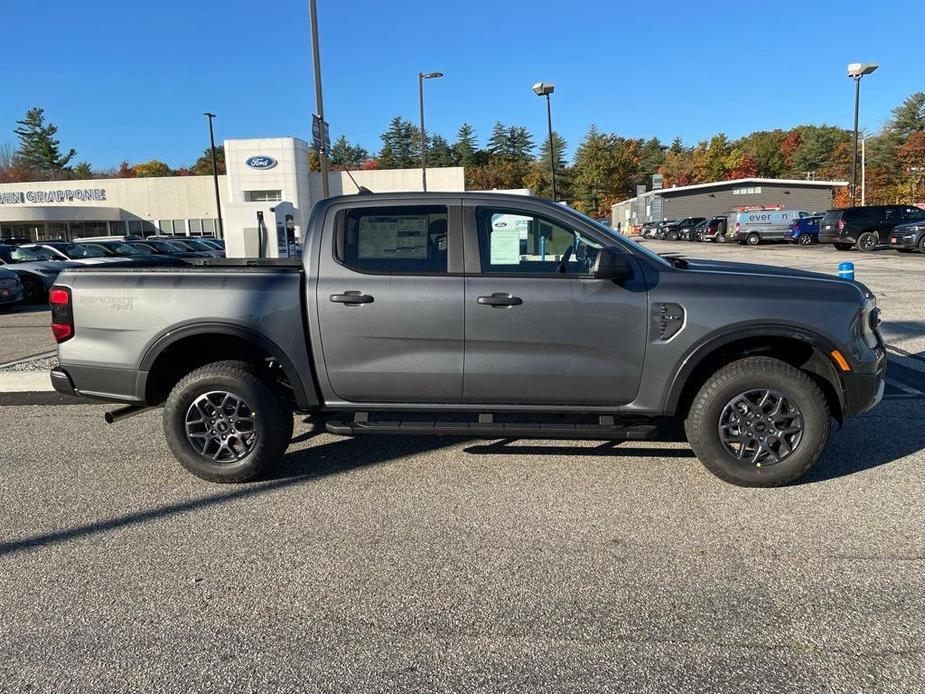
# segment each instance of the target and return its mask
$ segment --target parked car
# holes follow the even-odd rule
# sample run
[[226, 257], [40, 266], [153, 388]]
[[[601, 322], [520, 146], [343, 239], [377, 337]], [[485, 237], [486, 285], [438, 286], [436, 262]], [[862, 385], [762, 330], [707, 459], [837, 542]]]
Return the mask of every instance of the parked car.
[[202, 241], [194, 238], [185, 237], [183, 238], [170, 238], [169, 242], [186, 250], [201, 253], [211, 257], [217, 257], [215, 258], [225, 257], [225, 250], [212, 248]]
[[[713, 474], [736, 485], [783, 485], [805, 474], [819, 458], [829, 436], [830, 422], [870, 410], [883, 396], [886, 358], [873, 295], [861, 283], [788, 268], [662, 257], [575, 210], [541, 199], [505, 193], [393, 193], [331, 197], [316, 203], [307, 225], [302, 260], [204, 260], [181, 270], [87, 268], [62, 274], [51, 296], [59, 363], [51, 375], [55, 389], [128, 404], [106, 416], [114, 422], [153, 406], [164, 406], [162, 421], [170, 450], [189, 472], [216, 483], [250, 481], [281, 457], [292, 439], [293, 411], [324, 414], [325, 429], [338, 435], [380, 434], [609, 439], [651, 439], [666, 417], [684, 422], [691, 448]], [[716, 296], [735, 296], [717, 311]]]
[[818, 237], [820, 225], [823, 215], [814, 215], [794, 220], [790, 225], [790, 240], [801, 245], [810, 245], [814, 243], [818, 243]]
[[890, 233], [889, 240], [891, 248], [895, 248], [901, 252], [910, 252], [917, 251], [925, 255], [925, 217], [922, 220], [909, 222], [894, 227]]
[[0, 245], [0, 264], [6, 269], [18, 275], [23, 288], [23, 302], [31, 304], [44, 303], [47, 299], [48, 293], [62, 269], [81, 266], [72, 262], [44, 261], [38, 256], [21, 246]]
[[669, 227], [677, 220], [664, 220], [657, 223], [656, 229], [652, 237], [656, 239], [662, 240], [666, 239]]
[[640, 235], [644, 238], [653, 238], [659, 224], [658, 222], [647, 222], [642, 225], [640, 231]]
[[27, 244], [22, 246], [43, 260], [63, 262], [71, 261], [87, 265], [120, 262], [117, 258], [110, 257], [102, 250], [79, 244], [63, 241], [46, 241]]
[[216, 250], [225, 251], [225, 247], [224, 243], [216, 239], [209, 237], [201, 237], [196, 239]]
[[110, 257], [114, 257], [129, 261], [133, 264], [140, 265], [155, 265], [184, 264], [183, 259], [164, 254], [158, 253], [151, 248], [138, 245], [134, 243], [114, 240], [86, 242], [82, 244], [94, 249], [102, 250]]
[[724, 215], [715, 216], [708, 220], [700, 234], [700, 241], [710, 241], [720, 243], [725, 243], [728, 239], [728, 218]]
[[873, 206], [852, 207], [827, 211], [822, 220], [819, 235], [820, 243], [833, 243], [837, 250], [849, 250], [854, 247], [866, 253], [875, 250], [878, 245], [888, 243], [890, 233], [895, 226], [906, 223], [919, 221], [925, 219], [925, 210], [909, 205], [871, 205]]
[[7, 269], [0, 267], [0, 311], [23, 300], [24, 294], [23, 286], [17, 274]]
[[666, 238], [670, 240], [692, 240], [692, 233], [695, 228], [702, 223], [706, 222], [706, 218], [702, 217], [690, 217], [678, 221], [672, 224], [667, 231]]
[[155, 254], [162, 255], [166, 255], [181, 258], [201, 258], [214, 257], [210, 254], [188, 250], [177, 244], [160, 239], [149, 238], [144, 241], [129, 241], [125, 244], [132, 246], [137, 246], [152, 250]]
[[758, 210], [736, 213], [733, 219], [733, 238], [741, 244], [757, 245], [763, 242], [774, 241], [789, 241], [790, 225], [792, 221], [805, 217], [811, 216], [810, 212], [802, 210]]
[[142, 240], [142, 237], [132, 234], [127, 235], [110, 235], [104, 236], [84, 237], [79, 239], [80, 243], [87, 242], [114, 241], [119, 241]]

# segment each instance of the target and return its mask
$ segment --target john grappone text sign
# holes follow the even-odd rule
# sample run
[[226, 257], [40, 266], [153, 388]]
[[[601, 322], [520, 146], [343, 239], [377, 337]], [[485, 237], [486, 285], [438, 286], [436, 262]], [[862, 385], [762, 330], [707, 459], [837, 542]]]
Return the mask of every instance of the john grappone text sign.
[[106, 200], [106, 190], [102, 188], [79, 188], [77, 189], [42, 190], [32, 190], [8, 192], [0, 192], [0, 205], [31, 204], [49, 204], [56, 203], [102, 201]]

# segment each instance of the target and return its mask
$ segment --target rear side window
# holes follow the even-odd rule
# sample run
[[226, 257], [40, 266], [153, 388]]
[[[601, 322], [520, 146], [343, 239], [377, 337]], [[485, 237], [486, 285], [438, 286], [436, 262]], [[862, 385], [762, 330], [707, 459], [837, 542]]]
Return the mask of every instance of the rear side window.
[[347, 211], [338, 241], [337, 256], [342, 263], [355, 270], [371, 273], [436, 274], [447, 272], [448, 245], [448, 209], [444, 206], [404, 206], [400, 207], [383, 207], [355, 208]]
[[904, 218], [910, 220], [921, 220], [925, 219], [925, 210], [917, 207], [907, 207], [904, 211]]

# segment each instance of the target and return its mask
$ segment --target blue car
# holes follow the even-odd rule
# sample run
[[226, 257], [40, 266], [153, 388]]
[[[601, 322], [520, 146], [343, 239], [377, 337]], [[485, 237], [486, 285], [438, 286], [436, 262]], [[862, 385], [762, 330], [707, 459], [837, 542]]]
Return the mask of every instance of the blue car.
[[814, 215], [794, 220], [790, 226], [790, 241], [802, 245], [809, 245], [819, 242], [818, 235], [820, 227], [820, 223], [823, 215]]

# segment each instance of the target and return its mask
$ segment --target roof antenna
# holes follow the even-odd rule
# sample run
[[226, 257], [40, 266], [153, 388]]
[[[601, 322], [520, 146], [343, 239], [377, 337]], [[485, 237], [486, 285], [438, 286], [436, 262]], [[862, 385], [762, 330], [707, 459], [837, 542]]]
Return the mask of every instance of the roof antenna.
[[367, 194], [372, 194], [372, 191], [366, 187], [358, 184], [349, 170], [348, 168], [343, 171], [345, 171], [358, 190], [357, 192], [362, 195]]

